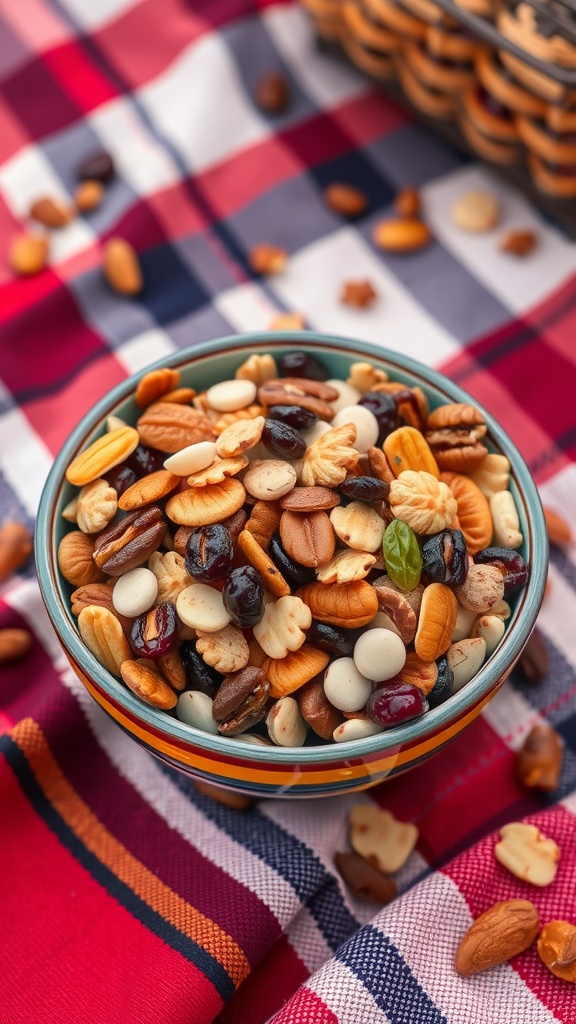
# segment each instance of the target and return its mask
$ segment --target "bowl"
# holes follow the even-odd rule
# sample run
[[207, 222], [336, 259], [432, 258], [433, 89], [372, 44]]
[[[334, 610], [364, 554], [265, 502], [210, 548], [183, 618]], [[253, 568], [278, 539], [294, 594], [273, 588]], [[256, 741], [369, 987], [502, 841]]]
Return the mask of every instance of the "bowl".
[[[162, 761], [196, 779], [250, 796], [294, 798], [326, 796], [361, 790], [419, 766], [464, 730], [494, 696], [517, 660], [535, 624], [544, 591], [548, 554], [546, 530], [538, 493], [527, 466], [509, 437], [485, 410], [489, 448], [506, 456], [512, 465], [510, 488], [516, 501], [524, 540], [521, 552], [531, 568], [527, 585], [510, 599], [512, 612], [502, 641], [474, 678], [446, 701], [419, 718], [364, 739], [295, 748], [246, 744], [232, 738], [204, 733], [143, 702], [120, 681], [103, 668], [82, 642], [69, 606], [71, 587], [60, 574], [56, 554], [60, 539], [69, 527], [60, 514], [75, 492], [64, 478], [68, 465], [90, 443], [104, 432], [106, 419], [112, 413], [135, 423], [138, 413], [133, 396], [140, 373], [119, 384], [82, 419], [55, 460], [41, 497], [36, 532], [36, 557], [41, 593], [53, 626], [70, 664], [93, 698], [136, 741]], [[153, 365], [180, 368], [183, 385], [193, 385], [198, 391], [220, 381], [232, 378], [237, 367], [252, 353], [305, 351], [316, 355], [327, 367], [330, 377], [347, 379], [350, 363], [362, 359], [387, 372], [391, 379], [423, 388], [431, 408], [449, 401], [479, 403], [444, 376], [398, 353], [358, 341], [309, 332], [292, 333], [252, 333], [217, 339], [177, 352]]]

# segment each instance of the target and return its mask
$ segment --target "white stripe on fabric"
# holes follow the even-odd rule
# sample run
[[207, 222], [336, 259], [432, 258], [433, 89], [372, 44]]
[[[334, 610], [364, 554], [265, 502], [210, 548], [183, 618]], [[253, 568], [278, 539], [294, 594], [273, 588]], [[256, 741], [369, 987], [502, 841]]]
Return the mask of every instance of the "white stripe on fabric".
[[44, 483], [52, 464], [52, 456], [40, 437], [32, 427], [23, 412], [15, 406], [0, 417], [0, 470], [30, 516], [35, 517]]
[[[576, 565], [576, 503], [573, 498], [576, 493], [576, 463], [571, 463], [552, 478], [539, 486], [540, 496], [544, 505], [548, 506], [562, 516], [571, 527], [573, 539], [571, 543], [563, 546], [562, 551], [571, 562]], [[553, 345], [553, 339], [548, 343]], [[548, 604], [548, 596], [545, 603]]]
[[337, 1017], [339, 1024], [391, 1024], [388, 1016], [380, 1009], [370, 993], [355, 974], [339, 960], [331, 960], [325, 967], [305, 983], [305, 987], [314, 992]]
[[122, 96], [94, 110], [87, 120], [104, 147], [113, 157], [117, 173], [141, 196], [148, 196], [180, 181], [180, 173], [169, 153], [150, 132], [136, 112], [133, 101]]
[[483, 711], [483, 716], [493, 730], [505, 743], [512, 750], [518, 750], [532, 727], [543, 720], [532, 705], [516, 690], [506, 682]]
[[[410, 968], [414, 977], [437, 1007], [453, 1024], [497, 1024], [512, 1020], [516, 1024], [553, 1024], [557, 1019], [534, 995], [508, 963], [466, 979], [461, 978], [453, 967], [456, 951], [463, 936], [472, 923], [473, 919], [465, 899], [454, 882], [442, 873], [436, 873], [405, 894], [380, 913], [373, 923], [374, 927], [390, 938]], [[433, 944], [433, 955], [429, 955], [431, 940]]]
[[576, 649], [574, 645], [574, 623], [576, 619], [576, 593], [554, 566], [550, 564], [549, 570], [550, 592], [542, 606], [538, 619], [538, 626], [542, 628], [551, 641], [571, 666], [576, 668]]
[[286, 938], [296, 954], [310, 973], [316, 972], [332, 956], [333, 951], [329, 944], [322, 935], [314, 918], [307, 908], [303, 906], [293, 919], [286, 932]]
[[232, 326], [239, 332], [246, 331], [267, 330], [271, 320], [279, 312], [257, 282], [247, 282], [222, 292], [214, 298], [213, 305]]
[[176, 351], [176, 346], [168, 334], [159, 328], [154, 328], [139, 334], [119, 347], [115, 353], [116, 357], [130, 375], [145, 369], [152, 363]]

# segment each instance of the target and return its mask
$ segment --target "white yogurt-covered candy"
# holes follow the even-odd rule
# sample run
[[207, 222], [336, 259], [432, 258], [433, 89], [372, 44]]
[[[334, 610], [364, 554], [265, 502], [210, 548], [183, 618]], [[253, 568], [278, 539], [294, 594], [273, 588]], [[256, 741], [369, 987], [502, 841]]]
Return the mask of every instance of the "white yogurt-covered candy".
[[118, 578], [114, 586], [112, 594], [112, 602], [115, 609], [118, 613], [129, 618], [134, 618], [149, 610], [155, 602], [158, 591], [158, 582], [156, 577], [150, 569], [143, 567], [130, 570]]
[[257, 385], [249, 380], [235, 379], [218, 383], [207, 390], [206, 397], [211, 408], [221, 412], [233, 412], [252, 404], [255, 400], [257, 392]]
[[352, 422], [356, 427], [357, 433], [354, 445], [355, 449], [362, 453], [366, 452], [368, 448], [376, 445], [379, 434], [379, 424], [373, 412], [364, 406], [358, 405], [349, 405], [339, 410], [331, 422], [331, 427], [337, 427]]
[[184, 448], [167, 458], [163, 464], [165, 469], [173, 473], [184, 477], [200, 471], [212, 465], [216, 457], [216, 443], [211, 441], [201, 441]]
[[205, 693], [198, 691], [184, 691], [178, 698], [176, 709], [176, 714], [179, 720], [201, 730], [215, 735], [218, 734], [218, 727], [212, 715], [213, 700]]
[[361, 393], [354, 387], [343, 380], [335, 379], [328, 379], [325, 383], [338, 391], [339, 397], [330, 403], [336, 414], [343, 408], [355, 405], [361, 397]]
[[385, 628], [373, 628], [368, 630], [360, 636], [355, 645], [353, 655], [353, 660], [357, 670], [370, 680], [381, 682], [392, 678], [400, 672], [404, 665], [406, 658], [406, 649], [403, 642], [397, 634]]
[[314, 424], [305, 430], [301, 431], [301, 434], [307, 446], [309, 446], [320, 437], [331, 429], [332, 424], [322, 420], [317, 420]]
[[334, 707], [342, 711], [349, 712], [359, 711], [363, 708], [372, 691], [372, 682], [360, 672], [351, 657], [344, 657], [335, 660], [327, 668], [324, 679], [324, 691], [327, 698]]
[[230, 616], [225, 607], [221, 593], [208, 585], [198, 583], [185, 588], [178, 596], [176, 602], [177, 613], [184, 624], [193, 628], [209, 632], [216, 632], [230, 623]]
[[381, 725], [362, 718], [351, 718], [340, 724], [333, 732], [333, 740], [336, 742], [343, 742], [366, 738], [380, 733], [384, 730]]

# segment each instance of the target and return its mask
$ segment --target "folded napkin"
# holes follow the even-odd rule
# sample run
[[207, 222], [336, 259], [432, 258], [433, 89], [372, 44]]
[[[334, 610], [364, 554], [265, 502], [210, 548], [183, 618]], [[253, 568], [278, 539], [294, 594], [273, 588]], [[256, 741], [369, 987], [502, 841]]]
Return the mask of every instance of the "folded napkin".
[[[7, 253], [13, 236], [26, 227], [29, 204], [43, 194], [70, 202], [79, 161], [99, 147], [111, 154], [117, 171], [99, 208], [50, 235], [49, 267], [34, 277], [16, 279], [5, 260], [0, 263], [0, 524], [12, 518], [31, 527], [51, 460], [78, 420], [112, 385], [164, 355], [208, 337], [265, 328], [277, 312], [300, 311], [311, 327], [375, 341], [441, 368], [495, 414], [521, 449], [545, 500], [575, 526], [576, 445], [575, 246], [499, 179], [444, 146], [345, 64], [318, 50], [306, 15], [292, 3], [160, 0], [19, 0], [0, 14], [0, 252]], [[0, 1018], [4, 1024], [116, 1024], [265, 1024], [437, 1024], [571, 1024], [576, 1018], [574, 986], [551, 975], [532, 947], [508, 963], [468, 979], [454, 972], [455, 951], [472, 920], [497, 901], [517, 897], [533, 900], [542, 921], [575, 918], [576, 695], [576, 550], [572, 544], [551, 551], [550, 588], [539, 621], [552, 665], [546, 680], [533, 685], [517, 672], [471, 726], [425, 766], [363, 794], [310, 801], [263, 800], [243, 814], [218, 804], [136, 745], [93, 701], [66, 662], [47, 618], [30, 564], [0, 585], [0, 627], [24, 627], [34, 634], [26, 659], [0, 666]], [[347, 849], [348, 812], [355, 803], [375, 804], [419, 828], [419, 843], [397, 878], [399, 896], [384, 909], [353, 897], [334, 868], [334, 853]], [[562, 853], [555, 882], [540, 890], [510, 874], [493, 856], [500, 827], [525, 818], [558, 844]], [[535, 230], [538, 246], [524, 262], [497, 252], [497, 234], [469, 236], [453, 225], [449, 211], [462, 192], [479, 187], [491, 191], [501, 203], [502, 227]], [[407, 258], [382, 253], [371, 243], [373, 225], [391, 212], [393, 194], [407, 184], [418, 186], [435, 243]], [[551, 797], [521, 788], [515, 777], [516, 752], [532, 726], [543, 719], [555, 727], [566, 747], [558, 790]], [[102, 282], [101, 245], [111, 235], [128, 239], [140, 255], [145, 288], [135, 300], [116, 295]], [[367, 214], [351, 225], [325, 206], [321, 192], [331, 181], [350, 181], [370, 199]], [[286, 76], [291, 98], [285, 113], [265, 114], [252, 99], [257, 82], [272, 68]], [[254, 279], [247, 255], [259, 241], [281, 246], [291, 255], [285, 274]], [[379, 298], [362, 311], [341, 304], [340, 287], [349, 279], [369, 279]]]

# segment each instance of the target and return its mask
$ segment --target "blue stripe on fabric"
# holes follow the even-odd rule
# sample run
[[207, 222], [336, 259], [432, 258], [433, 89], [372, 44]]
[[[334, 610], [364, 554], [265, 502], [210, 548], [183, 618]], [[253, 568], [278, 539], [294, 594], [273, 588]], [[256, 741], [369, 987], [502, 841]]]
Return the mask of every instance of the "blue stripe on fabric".
[[408, 965], [390, 939], [371, 925], [367, 925], [358, 930], [337, 954], [336, 960], [346, 966], [362, 983], [377, 1005], [387, 1016], [391, 1024], [447, 1024], [447, 1019], [438, 1009], [413, 975]]
[[301, 841], [255, 809], [241, 814], [222, 805], [197, 792], [191, 780], [161, 764], [163, 771], [178, 788], [212, 821], [226, 834], [279, 873], [292, 888], [300, 901], [310, 912], [330, 949], [335, 950], [353, 934], [360, 924], [346, 906], [336, 879], [325, 868], [314, 852]]

